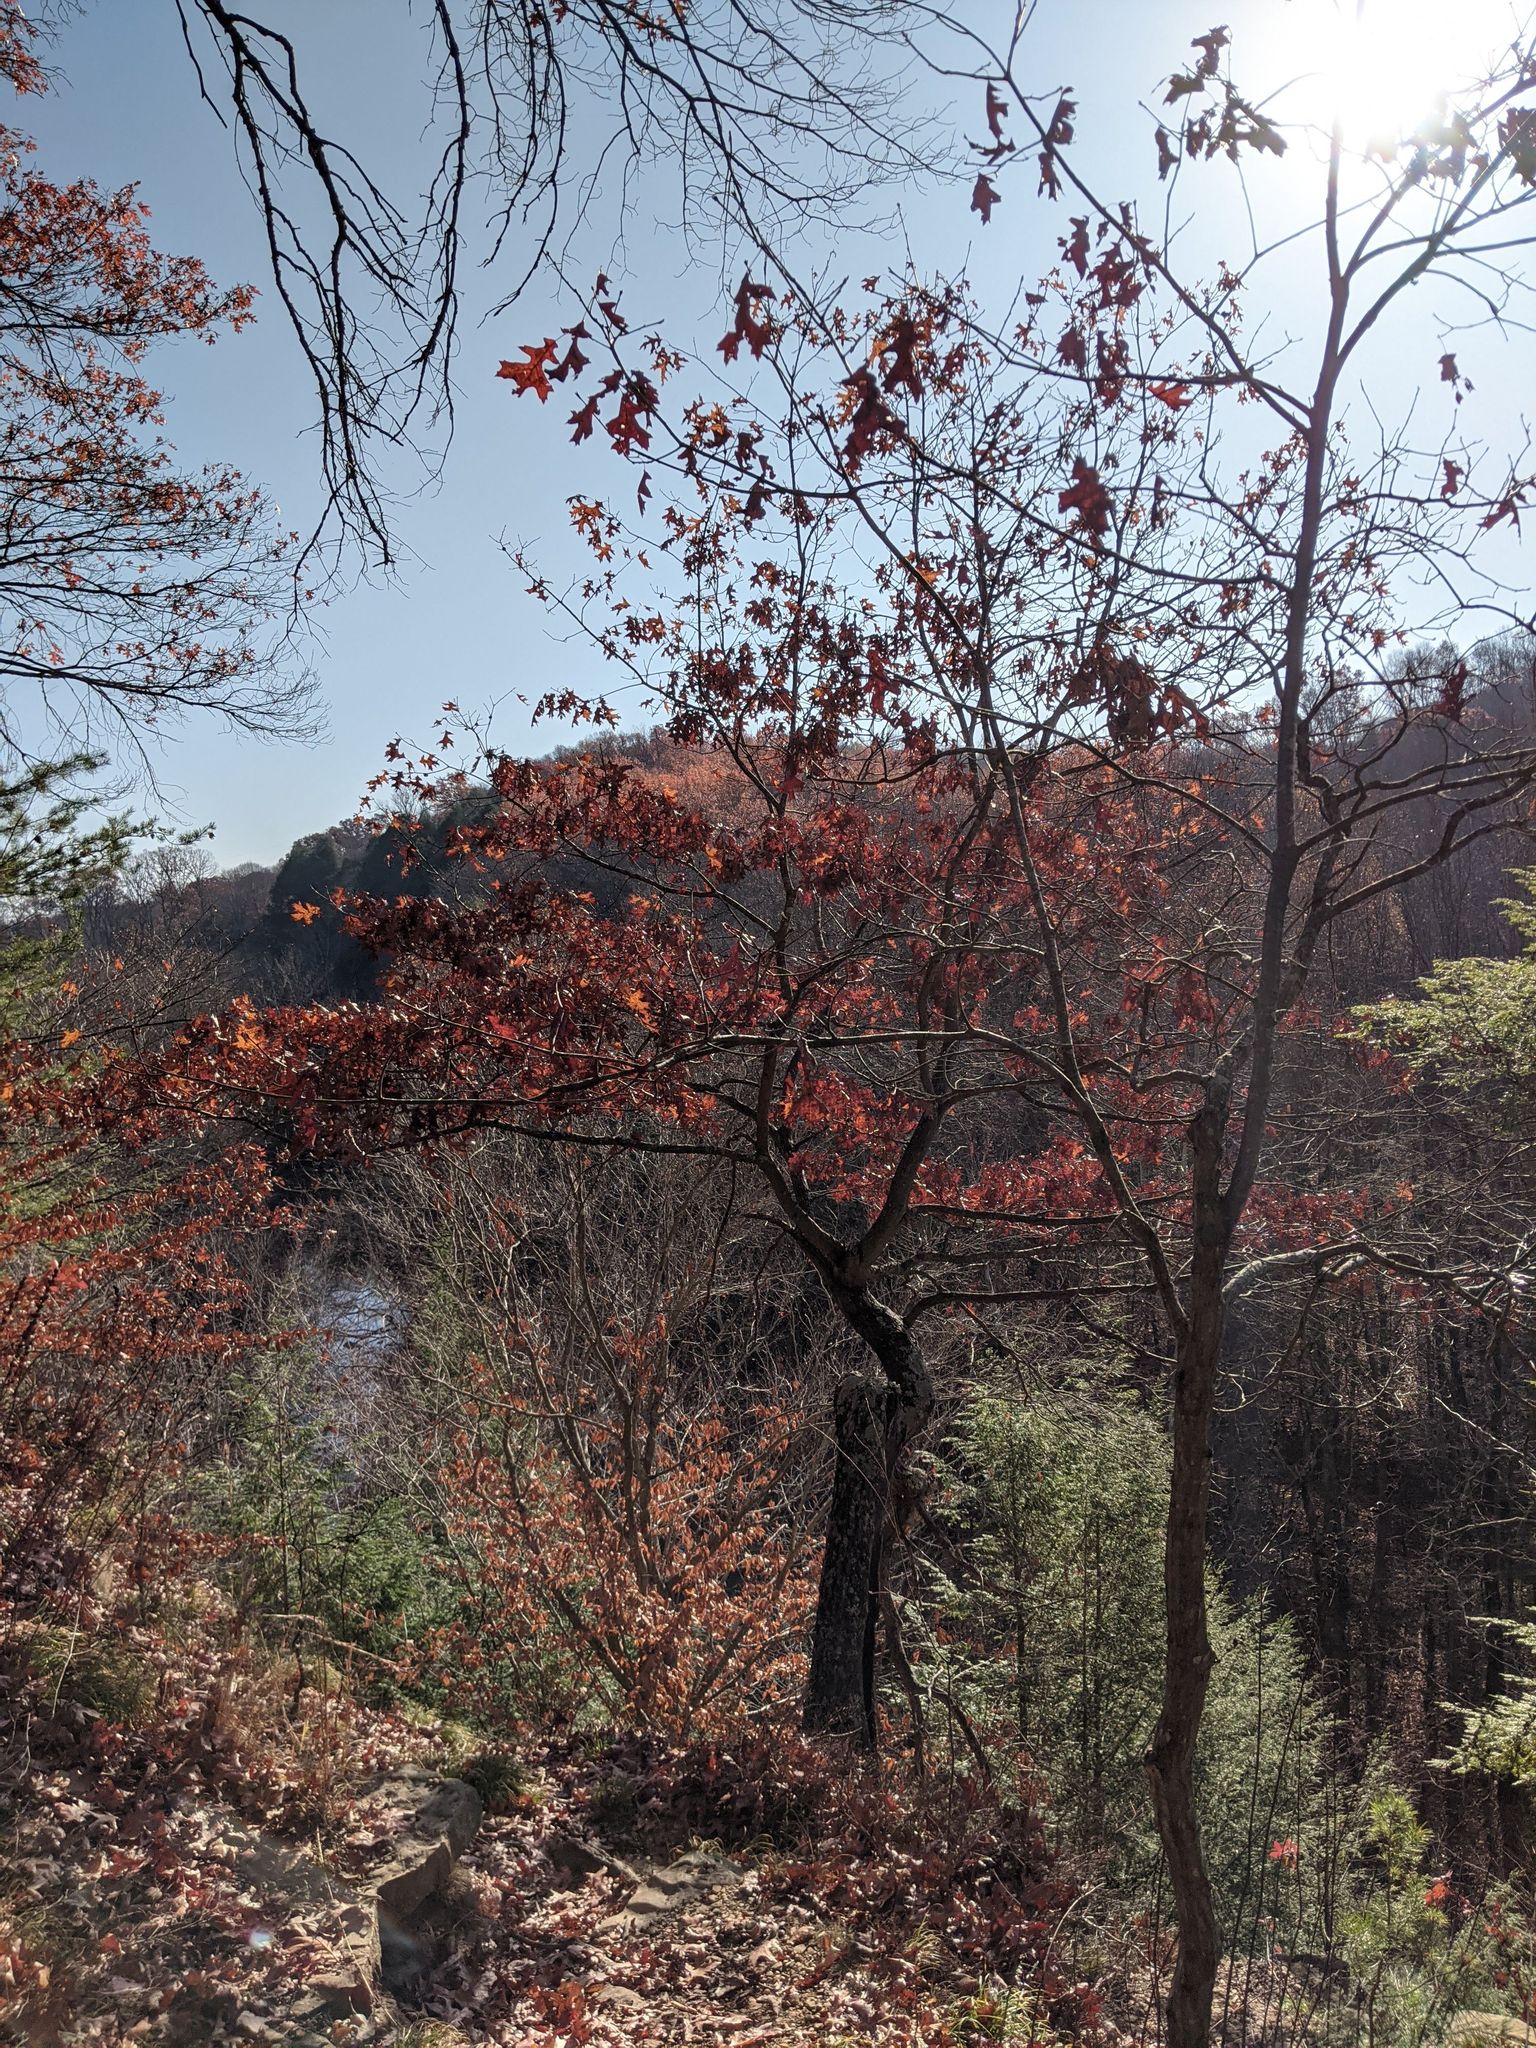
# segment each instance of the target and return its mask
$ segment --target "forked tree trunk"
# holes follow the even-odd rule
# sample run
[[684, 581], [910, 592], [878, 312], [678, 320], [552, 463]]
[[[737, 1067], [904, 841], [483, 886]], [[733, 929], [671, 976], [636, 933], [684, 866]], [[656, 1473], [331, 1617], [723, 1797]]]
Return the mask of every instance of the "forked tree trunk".
[[848, 1736], [873, 1749], [876, 1743], [875, 1648], [891, 1481], [903, 1452], [927, 1421], [933, 1406], [932, 1382], [919, 1346], [896, 1314], [862, 1291], [841, 1287], [828, 1278], [829, 1292], [851, 1326], [867, 1341], [885, 1375], [846, 1380], [834, 1395], [835, 1461], [803, 1719], [806, 1730]]

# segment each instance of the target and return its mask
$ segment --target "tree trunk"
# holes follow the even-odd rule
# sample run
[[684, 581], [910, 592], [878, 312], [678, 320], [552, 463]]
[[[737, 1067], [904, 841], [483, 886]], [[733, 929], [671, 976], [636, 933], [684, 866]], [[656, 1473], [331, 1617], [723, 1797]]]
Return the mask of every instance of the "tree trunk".
[[919, 1346], [898, 1315], [863, 1290], [823, 1273], [834, 1302], [877, 1357], [885, 1378], [845, 1380], [834, 1396], [835, 1463], [803, 1721], [807, 1730], [852, 1736], [871, 1749], [876, 1745], [875, 1646], [891, 1479], [906, 1447], [929, 1419], [934, 1402], [932, 1381]]
[[1178, 1957], [1167, 2008], [1168, 2048], [1207, 2048], [1217, 1959], [1215, 1915], [1195, 1804], [1194, 1757], [1212, 1663], [1205, 1602], [1206, 1522], [1209, 1491], [1209, 1425], [1215, 1361], [1183, 1346], [1175, 1369], [1173, 1468], [1165, 1551], [1166, 1639], [1161, 1711], [1146, 1755], [1159, 1834], [1167, 1863], [1179, 1934]]
[[875, 1747], [874, 1652], [888, 1486], [887, 1443], [896, 1402], [895, 1390], [883, 1381], [862, 1377], [843, 1382], [834, 1393], [835, 1463], [804, 1713], [807, 1730], [857, 1737], [867, 1747]]
[[1230, 1234], [1218, 1188], [1223, 1120], [1218, 1103], [1208, 1102], [1191, 1127], [1194, 1171], [1194, 1242], [1185, 1324], [1177, 1343], [1173, 1389], [1173, 1453], [1165, 1549], [1165, 1665], [1160, 1713], [1146, 1755], [1159, 1836], [1166, 1859], [1179, 1936], [1178, 1956], [1167, 2005], [1167, 2048], [1208, 2048], [1219, 1943], [1210, 1880], [1204, 1856], [1195, 1797], [1195, 1753], [1213, 1660], [1207, 1627], [1206, 1588], [1212, 1421], [1224, 1323], [1223, 1287]]

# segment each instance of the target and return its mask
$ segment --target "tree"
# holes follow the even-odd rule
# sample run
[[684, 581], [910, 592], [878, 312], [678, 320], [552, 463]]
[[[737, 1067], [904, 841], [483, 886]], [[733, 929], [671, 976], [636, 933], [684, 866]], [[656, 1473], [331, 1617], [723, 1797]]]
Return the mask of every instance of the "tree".
[[[628, 0], [577, 0], [529, 8], [499, 0], [435, 0], [408, 23], [421, 54], [422, 196], [394, 197], [395, 167], [361, 160], [318, 111], [312, 32], [214, 0], [173, 0], [202, 95], [227, 115], [265, 232], [274, 289], [315, 387], [328, 520], [386, 562], [394, 557], [389, 457], [452, 419], [462, 264], [474, 241], [471, 196], [487, 196], [491, 263], [510, 270], [506, 304], [538, 273], [564, 265], [575, 230], [600, 206], [602, 173], [618, 170], [621, 212], [641, 171], [674, 180], [684, 221], [765, 245], [814, 221], [840, 229], [861, 189], [889, 174], [920, 175], [940, 153], [932, 127], [903, 102], [909, 33], [921, 10], [883, 0], [766, 0], [658, 12]], [[584, 331], [578, 320], [567, 345], [578, 360]]]
[[[202, 1160], [158, 1145], [153, 1119], [118, 1128], [106, 1143], [94, 1114], [91, 1066], [81, 1055], [80, 989], [68, 979], [54, 986], [58, 948], [22, 939], [0, 947], [0, 1397], [0, 1627], [66, 1591], [83, 1601], [90, 1570], [115, 1553], [143, 1548], [181, 1440], [220, 1373], [250, 1344], [246, 1290], [230, 1253], [243, 1232], [270, 1224], [269, 1178], [260, 1159], [236, 1148]], [[0, 786], [0, 895], [13, 916], [55, 910], [121, 867], [133, 841], [128, 820], [85, 824], [86, 799], [58, 792], [59, 781], [92, 764], [71, 760]]]
[[274, 875], [268, 901], [267, 917], [280, 928], [294, 924], [296, 910], [300, 925], [314, 921], [308, 913], [328, 914], [332, 894], [340, 884], [343, 871], [343, 852], [332, 833], [321, 832], [306, 835], [293, 843]]
[[[675, 748], [676, 783], [631, 759], [578, 758], [548, 770], [504, 762], [495, 775], [501, 806], [458, 835], [459, 858], [483, 870], [480, 902], [401, 897], [353, 918], [351, 927], [388, 958], [380, 1007], [244, 1017], [238, 1055], [216, 1020], [192, 1028], [160, 1080], [188, 1105], [273, 1100], [295, 1147], [386, 1143], [502, 1126], [604, 1141], [585, 1121], [633, 1102], [646, 1119], [623, 1136], [639, 1155], [725, 1157], [761, 1175], [782, 1225], [819, 1274], [837, 1310], [880, 1361], [882, 1380], [853, 1379], [837, 1397], [838, 1462], [807, 1708], [811, 1724], [874, 1734], [871, 1613], [884, 1541], [886, 1470], [929, 1417], [935, 1393], [917, 1322], [957, 1302], [978, 1257], [1047, 1262], [1052, 1235], [1071, 1223], [1093, 1240], [1113, 1218], [1093, 1196], [1080, 1145], [1068, 1141], [1017, 1168], [983, 1138], [972, 1157], [933, 1158], [948, 1113], [991, 1109], [1014, 1083], [969, 1070], [998, 1056], [999, 1041], [971, 1038], [964, 1005], [975, 998], [1010, 1017], [1027, 998], [1031, 950], [1006, 936], [1022, 882], [1006, 854], [995, 778], [926, 747], [847, 759], [845, 714], [864, 707], [859, 687], [846, 707], [762, 739], [756, 696], [741, 707], [733, 746]], [[557, 895], [497, 872], [567, 844], [632, 881], [627, 916], [606, 918], [585, 890]], [[884, 1294], [906, 1269], [897, 1243], [910, 1218], [933, 1230], [929, 1285], [899, 1314]], [[938, 1064], [918, 1086], [905, 1071], [914, 1002]], [[677, 719], [728, 716], [706, 687]], [[1064, 847], [1074, 846], [1071, 790], [1060, 795]], [[548, 1044], [545, 1020], [565, 1012], [567, 1043]], [[1045, 1274], [1019, 1297], [1055, 1296], [1063, 1285]], [[1096, 915], [1090, 874], [1082, 887], [1084, 930]], [[134, 1093], [145, 1079], [127, 1070], [108, 1079]], [[986, 891], [984, 914], [967, 901], [971, 885]]]
[[[0, 750], [25, 764], [0, 778], [0, 899], [12, 929], [0, 957], [0, 1106], [0, 1524], [0, 1609], [27, 1611], [67, 1587], [82, 1596], [90, 1564], [144, 1533], [133, 1512], [150, 1510], [210, 1380], [248, 1344], [245, 1290], [227, 1251], [242, 1232], [273, 1221], [264, 1163], [236, 1150], [214, 1159], [160, 1140], [153, 1118], [116, 1126], [116, 1144], [104, 1141], [92, 1100], [99, 1046], [129, 1021], [123, 996], [56, 979], [63, 914], [118, 879], [143, 828], [123, 817], [102, 817], [89, 777], [105, 764], [85, 742], [102, 732], [139, 750], [176, 713], [213, 708], [238, 726], [267, 732], [304, 726], [304, 679], [283, 680], [265, 629], [281, 626], [291, 583], [268, 508], [229, 468], [179, 474], [160, 432], [160, 400], [139, 369], [154, 341], [243, 324], [254, 295], [216, 290], [198, 261], [157, 254], [132, 189], [106, 195], [85, 180], [60, 187], [30, 168], [31, 143], [7, 124], [0, 142]], [[21, 94], [44, 89], [29, 26], [10, 0], [0, 10], [0, 74]], [[68, 752], [38, 755], [63, 735]]]
[[[1088, 1319], [1115, 1297], [1168, 1375], [1172, 1431], [1161, 1708], [1146, 1760], [1181, 1936], [1167, 2019], [1173, 2048], [1205, 2043], [1219, 1946], [1192, 1781], [1212, 1658], [1205, 1605], [1212, 1420], [1234, 1298], [1395, 1266], [1408, 1194], [1376, 1180], [1289, 1083], [1294, 1049], [1323, 1032], [1317, 960], [1366, 911], [1480, 842], [1529, 828], [1536, 763], [1528, 715], [1490, 688], [1472, 695], [1463, 638], [1514, 609], [1479, 555], [1518, 520], [1531, 480], [1457, 439], [1463, 372], [1443, 353], [1444, 447], [1350, 445], [1356, 371], [1424, 283], [1521, 258], [1536, 169], [1529, 142], [1536, 72], [1521, 48], [1461, 104], [1396, 144], [1352, 155], [1335, 123], [1311, 230], [1328, 312], [1294, 367], [1261, 353], [1263, 260], [1205, 281], [1076, 167], [1072, 97], [1030, 98], [1016, 47], [985, 53], [988, 211], [1021, 122], [1047, 196], [1073, 195], [1059, 268], [1006, 319], [987, 320], [962, 284], [901, 278], [841, 304], [744, 277], [721, 354], [757, 380], [737, 390], [606, 312], [572, 425], [643, 465], [636, 532], [603, 503], [572, 506], [595, 563], [574, 592], [534, 585], [653, 693], [675, 754], [666, 764], [595, 745], [578, 761], [490, 765], [499, 811], [455, 838], [492, 889], [485, 902], [355, 905], [351, 929], [391, 958], [377, 1010], [269, 1018], [238, 1062], [213, 1021], [194, 1028], [159, 1086], [202, 1108], [277, 1101], [298, 1145], [437, 1143], [482, 1126], [734, 1160], [757, 1177], [766, 1221], [800, 1249], [880, 1372], [843, 1393], [807, 1718], [868, 1734], [883, 1533], [897, 1461], [936, 1404], [930, 1329], [981, 1328], [1000, 1306], [1063, 1298]], [[1287, 138], [1232, 81], [1219, 29], [1167, 86], [1180, 125], [1151, 137], [1163, 177], [1214, 157], [1275, 156]], [[548, 886], [546, 862], [563, 851], [611, 868], [633, 893], [623, 920]], [[1401, 662], [1436, 627], [1454, 635], [1445, 660]], [[1415, 617], [1427, 564], [1453, 596]], [[428, 772], [401, 777], [402, 796], [434, 794]]]
[[0, 902], [13, 912], [42, 905], [51, 908], [71, 903], [120, 869], [130, 848], [132, 828], [127, 819], [116, 816], [85, 830], [80, 827], [92, 806], [79, 781], [103, 765], [93, 756], [73, 756], [57, 762], [37, 763], [23, 774], [0, 781]]
[[[164, 257], [153, 248], [133, 188], [105, 194], [87, 180], [57, 186], [31, 168], [32, 142], [7, 124], [0, 134], [0, 577], [0, 745], [27, 758], [44, 735], [63, 733], [74, 747], [110, 738], [144, 754], [148, 737], [188, 710], [213, 710], [242, 730], [296, 734], [309, 730], [307, 679], [284, 645], [292, 582], [271, 508], [232, 468], [214, 464], [195, 474], [178, 469], [162, 433], [161, 397], [142, 375], [143, 358], [158, 340], [240, 327], [251, 317], [251, 290], [219, 291], [196, 259]], [[0, 17], [0, 72], [21, 93], [43, 89], [26, 23], [9, 3]]]
[[1386, 1000], [1362, 1009], [1362, 1019], [1419, 1067], [1458, 1093], [1482, 1100], [1491, 1110], [1495, 1124], [1517, 1135], [1529, 1130], [1528, 1118], [1536, 1088], [1536, 869], [1526, 868], [1514, 876], [1522, 895], [1500, 903], [1521, 947], [1510, 959], [1474, 957], [1438, 962], [1411, 997]]
[[[1368, 902], [1530, 817], [1531, 727], [1497, 703], [1468, 704], [1463, 656], [1414, 676], [1393, 668], [1407, 584], [1428, 563], [1454, 592], [1448, 618], [1523, 623], [1473, 556], [1482, 536], [1518, 521], [1529, 480], [1455, 438], [1426, 455], [1390, 441], [1370, 460], [1351, 452], [1344, 429], [1353, 369], [1410, 287], [1441, 277], [1459, 286], [1490, 252], [1518, 266], [1533, 183], [1530, 50], [1517, 43], [1455, 107], [1354, 160], [1337, 117], [1327, 140], [1320, 209], [1308, 232], [1321, 261], [1327, 320], [1301, 378], [1255, 351], [1244, 323], [1264, 256], [1205, 285], [1185, 276], [1168, 232], [1160, 241], [1077, 168], [1072, 95], [1033, 99], [1021, 79], [1022, 42], [981, 52], [990, 143], [974, 204], [986, 219], [1015, 148], [1003, 130], [1016, 117], [1035, 151], [1042, 192], [1082, 206], [1061, 243], [1063, 267], [1010, 330], [968, 316], [945, 291], [909, 292], [870, 323], [795, 300], [775, 319], [773, 293], [744, 278], [725, 354], [769, 355], [797, 436], [792, 447], [703, 402], [689, 414], [676, 455], [684, 474], [736, 492], [749, 525], [774, 490], [799, 520], [821, 499], [850, 505], [878, 563], [903, 580], [919, 630], [949, 643], [930, 690], [1001, 780], [1034, 902], [1061, 1089], [1153, 1281], [1173, 1347], [1174, 1473], [1168, 1533], [1165, 1705], [1147, 1758], [1182, 1931], [1169, 2034], [1183, 2048], [1206, 2037], [1217, 1945], [1192, 1798], [1193, 1751], [1210, 1665], [1203, 1596], [1211, 1415], [1240, 1231], [1260, 1199], [1286, 1021], [1305, 993], [1320, 939]], [[1071, 736], [1130, 787], [1189, 802], [1221, 831], [1237, 888], [1168, 945], [1196, 1007], [1182, 1028], [1209, 1041], [1201, 1062], [1150, 1075], [1140, 1047], [1120, 1070], [1138, 1097], [1184, 1125], [1183, 1237], [1176, 1260], [1127, 1170], [1129, 1153], [1059, 941], [1060, 918], [1030, 846], [1027, 798], [1042, 748]], [[1284, 153], [1287, 137], [1233, 81], [1220, 28], [1167, 84], [1178, 132], [1155, 132], [1159, 178], [1206, 159]], [[935, 440], [935, 397], [961, 368], [934, 349], [977, 341], [1030, 392], [1065, 391], [1025, 444], [1050, 479], [1021, 489], [1016, 398], [977, 393], [969, 445]], [[1228, 474], [1209, 450], [1234, 399], [1267, 412], [1279, 437], [1265, 458]], [[1159, 730], [1188, 733], [1227, 773], [1209, 786], [1203, 758], [1147, 756]], [[1410, 809], [1437, 815], [1428, 848], [1395, 860], [1393, 826]], [[1325, 1267], [1359, 1248], [1314, 1234], [1274, 1256]], [[1438, 379], [1459, 402], [1466, 386], [1455, 354], [1441, 354]], [[834, 359], [828, 389], [807, 391], [806, 356]], [[607, 430], [621, 454], [637, 449], [622, 403]], [[1486, 285], [1495, 306], [1519, 288], [1508, 268]], [[654, 380], [646, 390], [644, 448], [658, 404]], [[1225, 1028], [1199, 1030], [1206, 1003]]]

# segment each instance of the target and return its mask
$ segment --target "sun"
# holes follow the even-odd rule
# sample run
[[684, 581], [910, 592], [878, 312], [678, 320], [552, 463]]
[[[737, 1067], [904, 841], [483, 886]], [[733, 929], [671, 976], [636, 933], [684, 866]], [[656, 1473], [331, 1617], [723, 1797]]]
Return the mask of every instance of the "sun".
[[1308, 121], [1329, 130], [1337, 119], [1348, 148], [1391, 150], [1505, 54], [1523, 25], [1528, 9], [1509, 0], [1359, 0], [1292, 0], [1286, 10], [1297, 55], [1304, 60], [1307, 75], [1300, 91]]

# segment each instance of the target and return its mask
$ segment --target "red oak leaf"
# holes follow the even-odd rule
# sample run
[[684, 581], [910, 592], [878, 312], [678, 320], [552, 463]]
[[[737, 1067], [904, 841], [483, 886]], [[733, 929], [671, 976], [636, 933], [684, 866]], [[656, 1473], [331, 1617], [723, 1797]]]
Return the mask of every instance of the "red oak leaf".
[[509, 380], [520, 395], [532, 390], [543, 403], [551, 394], [550, 369], [559, 348], [555, 338], [547, 338], [540, 345], [523, 345], [522, 353], [526, 360], [521, 362], [503, 360], [497, 372], [497, 377]]
[[767, 285], [753, 282], [745, 273], [735, 295], [735, 315], [732, 327], [718, 344], [719, 351], [729, 363], [735, 360], [744, 343], [754, 359], [760, 358], [773, 337], [772, 323], [758, 312], [759, 303], [771, 304], [775, 296]]
[[1058, 510], [1076, 512], [1082, 524], [1097, 536], [1107, 531], [1113, 513], [1113, 501], [1096, 468], [1079, 457], [1074, 460], [1071, 484], [1058, 495]]

